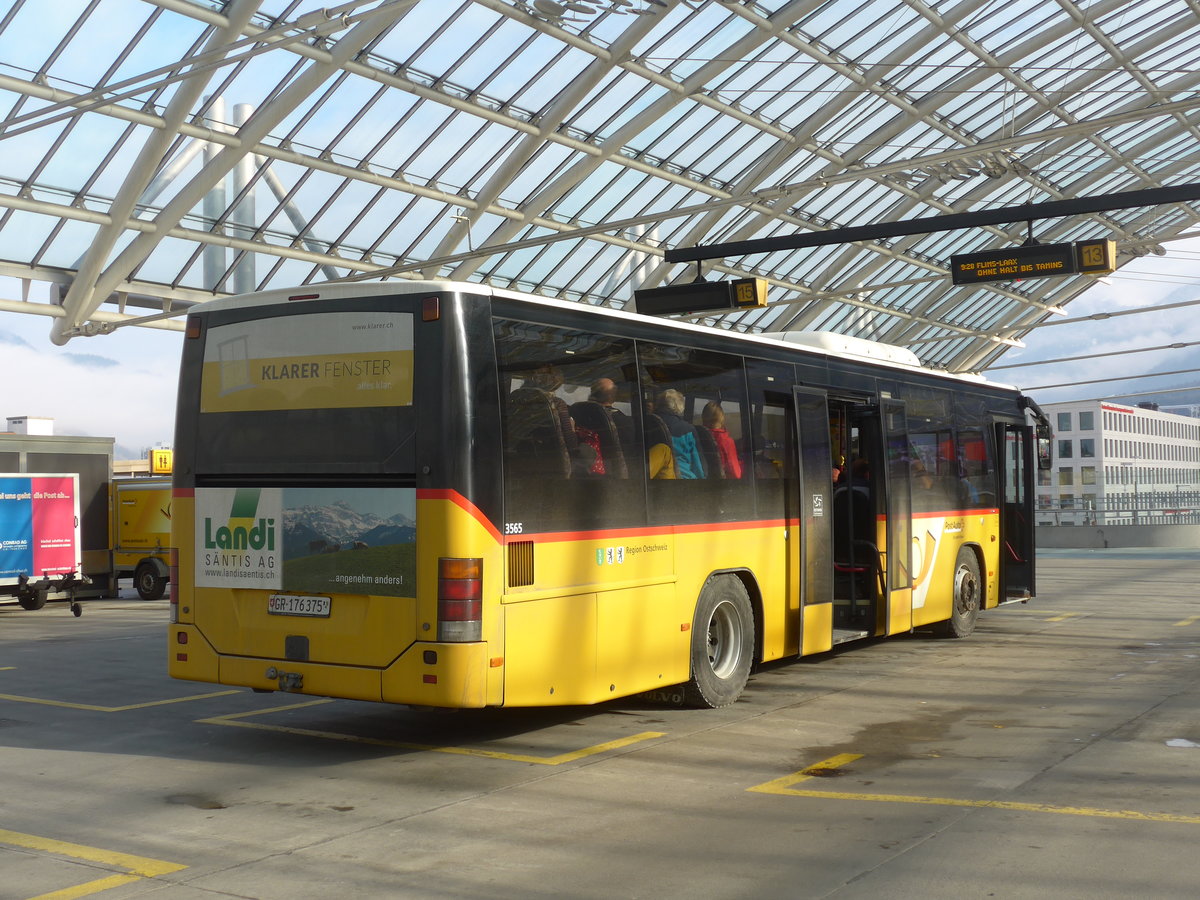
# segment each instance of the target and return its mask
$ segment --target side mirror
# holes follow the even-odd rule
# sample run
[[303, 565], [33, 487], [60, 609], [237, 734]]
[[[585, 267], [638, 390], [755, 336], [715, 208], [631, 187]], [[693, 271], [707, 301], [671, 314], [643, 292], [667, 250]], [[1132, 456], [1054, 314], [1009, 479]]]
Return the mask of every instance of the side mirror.
[[1048, 425], [1037, 425], [1036, 432], [1037, 465], [1040, 470], [1048, 470], [1052, 468], [1052, 434]]

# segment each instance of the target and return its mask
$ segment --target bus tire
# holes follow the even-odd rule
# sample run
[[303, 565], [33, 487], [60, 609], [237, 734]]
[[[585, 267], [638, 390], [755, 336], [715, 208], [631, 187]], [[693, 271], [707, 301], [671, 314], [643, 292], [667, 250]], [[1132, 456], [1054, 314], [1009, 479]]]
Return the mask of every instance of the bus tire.
[[950, 618], [941, 624], [939, 631], [942, 636], [950, 638], [965, 638], [973, 632], [982, 602], [982, 585], [978, 560], [975, 553], [970, 549], [964, 547], [959, 551], [954, 570], [952, 590], [952, 609]]
[[159, 575], [154, 565], [144, 561], [137, 566], [134, 576], [134, 585], [141, 599], [149, 601], [161, 599], [164, 594], [167, 578]]
[[691, 630], [691, 678], [684, 688], [685, 700], [691, 707], [718, 708], [732, 704], [739, 698], [748, 679], [752, 663], [754, 640], [754, 617], [749, 597], [742, 582], [734, 575], [719, 575], [709, 579], [698, 600]]

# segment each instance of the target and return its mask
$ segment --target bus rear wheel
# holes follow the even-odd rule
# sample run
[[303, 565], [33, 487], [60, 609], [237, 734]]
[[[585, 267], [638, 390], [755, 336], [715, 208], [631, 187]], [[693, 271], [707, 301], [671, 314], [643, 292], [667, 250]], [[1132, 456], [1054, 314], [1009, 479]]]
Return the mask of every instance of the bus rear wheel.
[[978, 561], [974, 552], [964, 547], [959, 551], [954, 570], [952, 593], [952, 609], [950, 618], [941, 624], [939, 631], [942, 636], [953, 638], [965, 638], [973, 632], [982, 602], [982, 586]]
[[734, 575], [720, 575], [710, 579], [703, 590], [697, 603], [691, 631], [691, 678], [685, 687], [685, 700], [692, 706], [714, 708], [730, 705], [739, 698], [748, 679], [752, 663], [754, 639], [754, 619], [749, 597], [742, 582]]

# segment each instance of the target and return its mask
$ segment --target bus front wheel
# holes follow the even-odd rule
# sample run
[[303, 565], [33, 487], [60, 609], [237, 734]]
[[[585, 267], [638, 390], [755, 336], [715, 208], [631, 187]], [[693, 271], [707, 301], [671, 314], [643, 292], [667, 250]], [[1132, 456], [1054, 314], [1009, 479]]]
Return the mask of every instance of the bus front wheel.
[[965, 638], [973, 632], [982, 602], [982, 587], [978, 559], [972, 550], [964, 548], [959, 551], [954, 570], [952, 593], [952, 609], [950, 618], [941, 624], [940, 632], [944, 637]]
[[742, 582], [734, 575], [720, 575], [709, 579], [698, 600], [691, 631], [691, 678], [685, 688], [685, 698], [689, 704], [698, 707], [717, 708], [733, 704], [741, 694], [749, 677], [752, 662], [754, 638], [754, 619], [749, 597]]

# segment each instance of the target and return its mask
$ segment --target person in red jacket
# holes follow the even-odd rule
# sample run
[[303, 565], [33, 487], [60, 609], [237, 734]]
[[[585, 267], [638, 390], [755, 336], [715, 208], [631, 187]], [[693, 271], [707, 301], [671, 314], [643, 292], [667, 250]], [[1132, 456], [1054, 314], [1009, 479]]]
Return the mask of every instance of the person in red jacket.
[[723, 409], [718, 401], [710, 401], [705, 406], [702, 413], [702, 424], [712, 435], [718, 451], [726, 478], [742, 478], [742, 465], [734, 442], [725, 427], [725, 418]]

